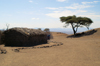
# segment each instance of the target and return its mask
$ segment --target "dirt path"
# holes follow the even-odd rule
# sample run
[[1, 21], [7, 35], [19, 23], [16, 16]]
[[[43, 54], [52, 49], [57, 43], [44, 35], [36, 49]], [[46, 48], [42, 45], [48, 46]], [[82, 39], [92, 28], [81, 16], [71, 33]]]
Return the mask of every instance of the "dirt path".
[[54, 41], [62, 42], [64, 44], [60, 46], [58, 46], [47, 48], [31, 49], [20, 50], [22, 51], [18, 52], [15, 52], [10, 51], [10, 47], [9, 49], [8, 47], [7, 50], [9, 50], [10, 52], [4, 55], [5, 54], [1, 55], [0, 56], [0, 66], [100, 66], [100, 39], [98, 38], [90, 37], [74, 38], [66, 38], [66, 35], [62, 35], [64, 34], [60, 35], [54, 35], [54, 39], [52, 39], [50, 40]]

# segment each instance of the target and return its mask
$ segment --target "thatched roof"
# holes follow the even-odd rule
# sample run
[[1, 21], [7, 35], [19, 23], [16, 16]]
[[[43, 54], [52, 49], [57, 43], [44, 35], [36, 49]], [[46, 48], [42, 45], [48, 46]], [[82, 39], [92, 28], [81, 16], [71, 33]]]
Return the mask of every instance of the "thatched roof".
[[2, 33], [1, 29], [0, 31], [0, 35]]
[[16, 28], [12, 28], [6, 31], [15, 31], [19, 32], [23, 34], [30, 35], [46, 35], [46, 33], [40, 30], [34, 29], [25, 28], [15, 27]]

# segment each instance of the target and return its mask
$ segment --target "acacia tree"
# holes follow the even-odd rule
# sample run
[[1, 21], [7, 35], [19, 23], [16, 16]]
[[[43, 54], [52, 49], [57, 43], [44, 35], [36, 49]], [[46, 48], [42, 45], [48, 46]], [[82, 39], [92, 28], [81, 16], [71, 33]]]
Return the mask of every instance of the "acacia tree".
[[41, 30], [41, 28], [38, 28], [38, 30]]
[[73, 16], [61, 17], [60, 18], [61, 22], [65, 22], [65, 27], [69, 25], [70, 24], [71, 24], [74, 34], [75, 37], [77, 31], [79, 27], [83, 27], [84, 25], [89, 31], [89, 27], [93, 22], [90, 18], [86, 17], [76, 17], [74, 14]]
[[49, 32], [49, 28], [45, 28], [44, 31]]

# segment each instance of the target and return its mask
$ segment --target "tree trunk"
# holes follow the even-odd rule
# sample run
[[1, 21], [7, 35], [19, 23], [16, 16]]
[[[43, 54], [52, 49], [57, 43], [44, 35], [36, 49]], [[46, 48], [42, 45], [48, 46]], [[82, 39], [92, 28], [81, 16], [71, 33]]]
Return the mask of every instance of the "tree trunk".
[[89, 30], [89, 27], [86, 28]]
[[77, 26], [75, 33], [76, 31], [77, 33], [78, 28]]
[[75, 26], [74, 28], [73, 23], [71, 23], [72, 28], [74, 33], [74, 37], [76, 35]]
[[77, 22], [76, 32], [76, 34], [79, 26]]

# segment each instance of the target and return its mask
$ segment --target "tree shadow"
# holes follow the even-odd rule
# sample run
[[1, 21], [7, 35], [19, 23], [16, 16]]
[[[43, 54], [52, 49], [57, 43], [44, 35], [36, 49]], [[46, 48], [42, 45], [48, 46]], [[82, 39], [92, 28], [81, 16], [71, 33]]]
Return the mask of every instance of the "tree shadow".
[[75, 37], [74, 35], [70, 35], [66, 37], [68, 38], [76, 38], [84, 36], [88, 36], [93, 34], [98, 31], [94, 29], [92, 30], [90, 30], [86, 32], [76, 33]]

